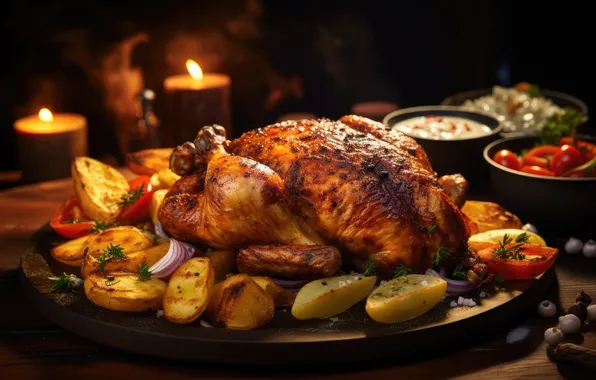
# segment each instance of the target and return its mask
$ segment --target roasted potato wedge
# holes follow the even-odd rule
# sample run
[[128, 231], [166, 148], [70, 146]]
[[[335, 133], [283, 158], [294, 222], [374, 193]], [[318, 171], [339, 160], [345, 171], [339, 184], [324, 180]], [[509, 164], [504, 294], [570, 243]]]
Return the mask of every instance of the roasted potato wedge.
[[85, 293], [89, 300], [97, 306], [111, 310], [125, 312], [141, 312], [153, 309], [160, 309], [162, 305], [162, 300], [166, 291], [167, 283], [159, 279], [153, 278], [146, 281], [139, 281], [136, 274], [117, 272], [112, 272], [105, 275], [101, 273], [91, 273], [84, 281], [84, 285]]
[[68, 265], [75, 266], [81, 266], [83, 256], [85, 252], [92, 256], [99, 256], [111, 244], [121, 246], [125, 254], [129, 254], [135, 252], [148, 248], [154, 245], [154, 241], [148, 236], [135, 227], [129, 226], [121, 226], [105, 230], [98, 234], [87, 235], [77, 239], [71, 240], [56, 246], [51, 249], [51, 254], [56, 260]]
[[498, 229], [508, 229], [506, 228], [518, 229], [522, 227], [521, 221], [518, 217], [497, 204], [492, 202], [470, 201], [466, 201], [461, 210], [478, 228], [478, 232], [483, 232]]
[[424, 275], [408, 275], [393, 279], [380, 286], [371, 293], [367, 299], [365, 308], [369, 316], [377, 322], [389, 324], [396, 323], [415, 318], [425, 313], [437, 304], [445, 294], [447, 287], [447, 282], [440, 278], [434, 276]]
[[215, 282], [223, 281], [228, 273], [232, 272], [235, 266], [236, 256], [235, 252], [231, 250], [214, 250], [206, 256], [211, 260], [213, 267], [215, 275]]
[[547, 245], [544, 239], [540, 236], [532, 232], [519, 229], [500, 229], [496, 230], [491, 230], [471, 235], [468, 241], [468, 246], [478, 251], [495, 245], [503, 241], [505, 235], [512, 239], [513, 243], [521, 234], [525, 233], [528, 238], [527, 243], [545, 246]]
[[158, 220], [158, 213], [159, 207], [163, 201], [168, 190], [166, 189], [160, 189], [162, 190], [158, 190], [153, 193], [152, 200], [150, 206], [150, 217], [154, 225], [157, 224]]
[[168, 168], [166, 169], [161, 169], [156, 173], [152, 175], [150, 181], [154, 189], [168, 189], [173, 186], [174, 183], [178, 181], [181, 177]]
[[295, 318], [300, 320], [311, 319], [325, 319], [341, 313], [345, 311], [366, 297], [377, 281], [375, 276], [365, 277], [362, 275], [351, 274], [312, 281], [301, 288], [296, 296], [292, 309], [292, 314]]
[[182, 264], [171, 276], [163, 302], [164, 316], [170, 321], [180, 324], [190, 323], [197, 319], [204, 311], [208, 305], [214, 283], [214, 271], [210, 260], [204, 257], [197, 257], [189, 260]]
[[237, 274], [215, 285], [207, 310], [212, 322], [216, 326], [222, 326], [228, 329], [235, 330], [247, 330], [261, 327], [268, 323], [273, 317], [275, 312], [275, 303], [272, 297], [247, 275], [243, 274]]
[[83, 211], [90, 218], [109, 222], [113, 222], [118, 216], [121, 210], [120, 204], [122, 197], [128, 193], [130, 189], [128, 182], [122, 174], [114, 168], [101, 162], [88, 157], [76, 157], [72, 164], [71, 169], [75, 193]]
[[148, 175], [150, 176], [156, 173], [160, 170], [169, 168], [169, 163], [170, 157], [173, 151], [173, 148], [162, 148], [158, 149], [149, 149], [127, 154], [125, 158], [126, 166], [134, 173], [140, 175]]
[[269, 278], [268, 277], [254, 276], [253, 275], [252, 279], [267, 293], [272, 297], [277, 307], [292, 307], [293, 303], [294, 303], [295, 295], [291, 292], [278, 285]]
[[[149, 248], [144, 250], [127, 254], [128, 259], [107, 262], [104, 268], [104, 272], [120, 272], [137, 273], [140, 265], [144, 263], [151, 267], [164, 256], [165, 256], [169, 249], [170, 243], [166, 242]], [[99, 266], [99, 262], [95, 256], [85, 253], [83, 256], [81, 267], [81, 274], [82, 278], [86, 278], [91, 273], [98, 271]]]

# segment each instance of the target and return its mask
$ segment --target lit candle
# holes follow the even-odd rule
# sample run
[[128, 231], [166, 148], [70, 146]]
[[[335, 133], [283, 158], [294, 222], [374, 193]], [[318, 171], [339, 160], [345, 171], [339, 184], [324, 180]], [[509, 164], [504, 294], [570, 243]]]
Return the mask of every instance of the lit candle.
[[218, 124], [226, 128], [229, 137], [231, 133], [230, 91], [231, 79], [227, 75], [215, 73], [204, 73], [196, 62], [192, 60], [187, 60], [186, 66], [189, 73], [167, 77], [164, 82], [165, 104], [165, 113], [163, 117], [163, 125], [166, 132], [167, 145], [171, 146], [194, 140], [198, 131], [205, 125]]
[[19, 165], [22, 172], [22, 182], [30, 183], [69, 177], [71, 160], [77, 156], [84, 156], [88, 155], [87, 144], [87, 119], [80, 114], [60, 113], [53, 114], [48, 108], [42, 108], [37, 115], [32, 115], [16, 120], [14, 124], [14, 128], [17, 134], [19, 157]]

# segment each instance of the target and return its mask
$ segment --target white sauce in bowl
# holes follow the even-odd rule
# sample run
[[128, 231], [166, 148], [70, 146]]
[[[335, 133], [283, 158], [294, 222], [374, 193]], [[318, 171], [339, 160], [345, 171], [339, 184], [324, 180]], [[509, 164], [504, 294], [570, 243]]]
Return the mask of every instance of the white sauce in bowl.
[[410, 136], [428, 139], [439, 140], [454, 140], [469, 139], [484, 136], [492, 133], [492, 129], [485, 125], [469, 119], [449, 116], [436, 116], [429, 115], [408, 119], [395, 124], [392, 128]]

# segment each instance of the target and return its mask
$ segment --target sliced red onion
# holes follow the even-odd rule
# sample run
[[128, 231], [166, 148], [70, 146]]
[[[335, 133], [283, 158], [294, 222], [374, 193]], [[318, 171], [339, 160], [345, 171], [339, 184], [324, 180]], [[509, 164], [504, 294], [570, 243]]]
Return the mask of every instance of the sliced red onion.
[[149, 270], [154, 278], [160, 278], [166, 277], [172, 274], [180, 265], [194, 256], [194, 247], [187, 243], [184, 243], [174, 239], [170, 238], [170, 246], [168, 251], [165, 256], [152, 266]]
[[309, 282], [311, 281], [307, 280], [290, 280], [275, 278], [272, 277], [271, 280], [281, 287], [289, 289], [297, 289], [302, 287]]
[[155, 227], [155, 232], [158, 237], [166, 240], [170, 238], [165, 232], [165, 231], [163, 228], [163, 227], [159, 221], [155, 224], [154, 229]]
[[451, 279], [446, 277], [431, 269], [426, 270], [426, 275], [430, 275], [444, 279], [447, 283], [446, 295], [450, 296], [462, 294], [467, 293], [477, 288], [478, 285], [468, 281], [458, 280]]

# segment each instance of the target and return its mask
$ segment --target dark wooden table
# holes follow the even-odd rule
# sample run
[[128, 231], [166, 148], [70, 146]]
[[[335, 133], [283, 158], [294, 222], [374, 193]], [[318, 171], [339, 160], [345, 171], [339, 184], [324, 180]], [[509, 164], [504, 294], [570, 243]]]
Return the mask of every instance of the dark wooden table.
[[[19, 258], [31, 234], [49, 219], [62, 201], [72, 192], [70, 179], [18, 188], [0, 193], [0, 379], [115, 379], [119, 378], [136, 379], [155, 378], [180, 379], [186, 378], [217, 379], [268, 379], [286, 377], [298, 379], [342, 379], [461, 378], [487, 379], [530, 378], [542, 379], [555, 378], [596, 378], [596, 374], [570, 364], [554, 364], [548, 360], [543, 341], [543, 330], [554, 325], [556, 321], [542, 319], [535, 315], [528, 315], [525, 319], [517, 321], [510, 328], [522, 325], [530, 330], [529, 337], [517, 344], [506, 343], [507, 330], [494, 331], [489, 325], [480, 333], [471, 333], [455, 343], [453, 349], [431, 357], [427, 356], [405, 362], [397, 358], [391, 362], [370, 363], [365, 365], [324, 368], [268, 368], [224, 366], [186, 363], [144, 357], [119, 351], [89, 342], [55, 326], [35, 311], [23, 296], [18, 286], [18, 272]], [[596, 298], [596, 261], [579, 256], [568, 256], [562, 253], [557, 260], [556, 267], [557, 279], [550, 289], [548, 298], [567, 308], [574, 300], [577, 292], [584, 290]], [[582, 336], [575, 337], [586, 347], [596, 348], [596, 325], [592, 324]], [[548, 241], [552, 245], [559, 246], [562, 241]], [[384, 351], [392, 347], [379, 347]]]

